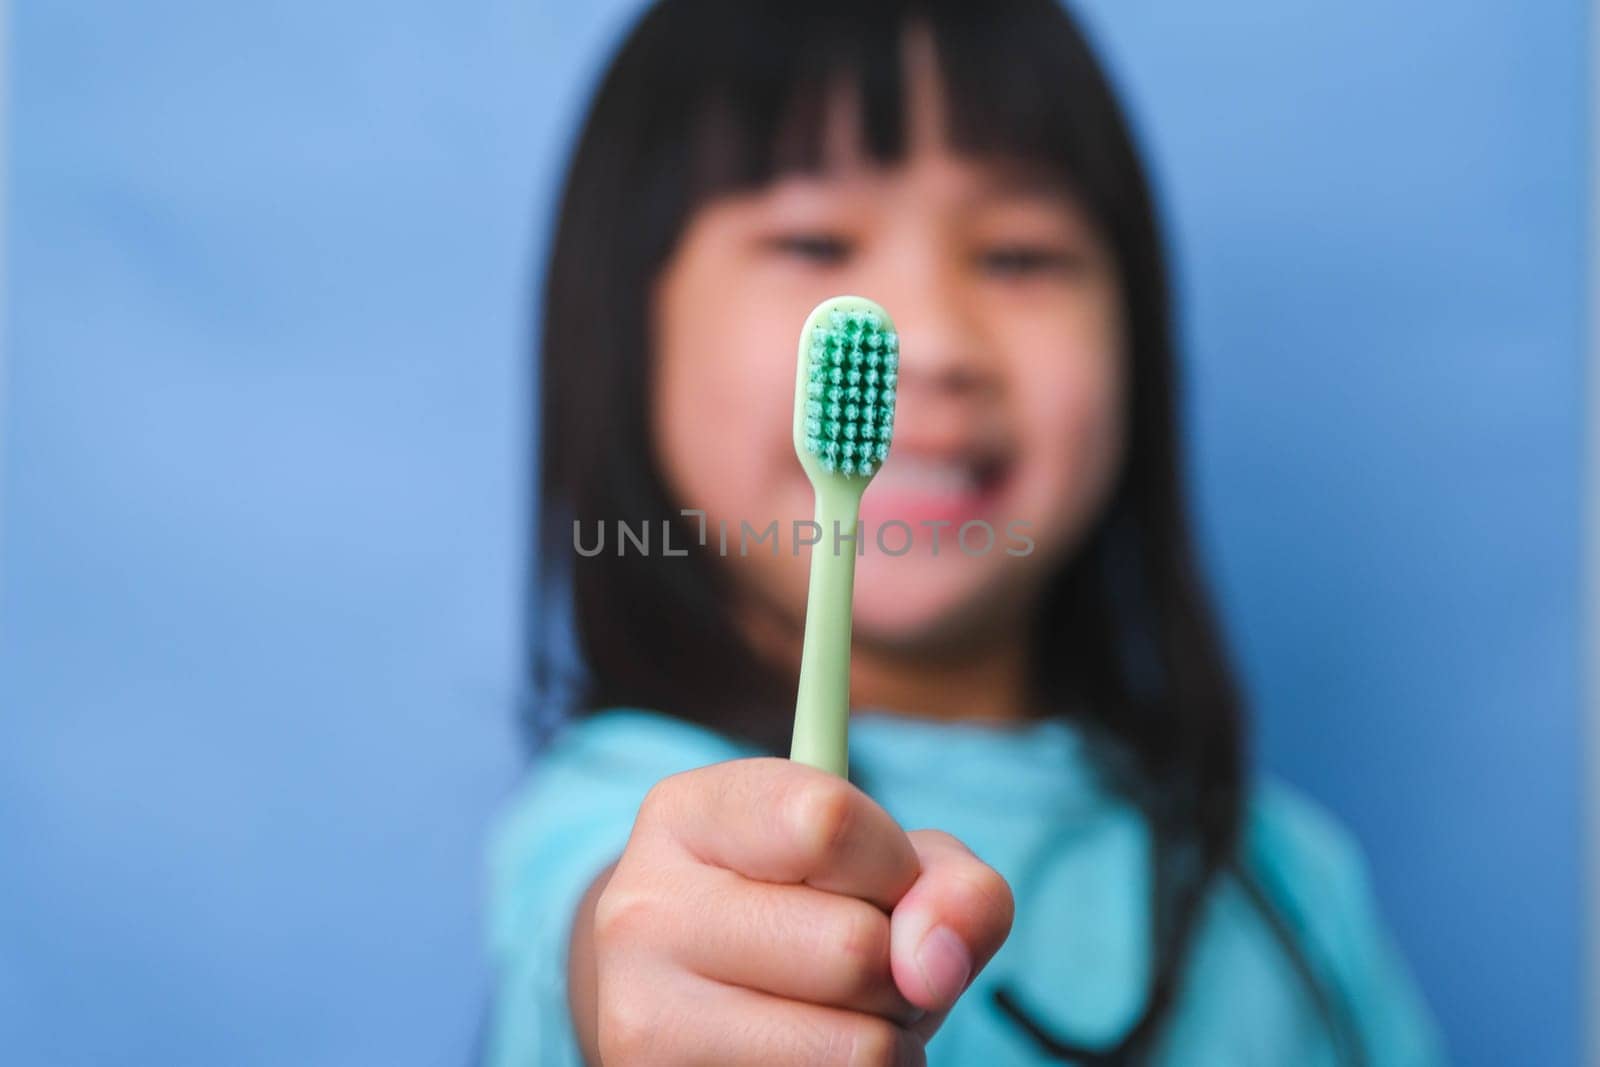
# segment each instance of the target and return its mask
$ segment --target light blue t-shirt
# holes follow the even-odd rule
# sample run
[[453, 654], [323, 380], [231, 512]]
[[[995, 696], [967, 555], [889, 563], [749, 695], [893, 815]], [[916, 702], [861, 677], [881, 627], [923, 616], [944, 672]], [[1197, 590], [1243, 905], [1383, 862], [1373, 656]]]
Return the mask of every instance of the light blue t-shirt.
[[[860, 711], [850, 720], [851, 759], [874, 798], [906, 829], [938, 828], [954, 835], [1009, 881], [1017, 904], [1013, 932], [958, 1003], [927, 1047], [929, 1067], [995, 1067], [1052, 1062], [1035, 1039], [992, 1001], [1000, 985], [1048, 1032], [1078, 1046], [1109, 1047], [1135, 1022], [1144, 1007], [1150, 975], [1151, 848], [1147, 824], [1135, 808], [1100, 786], [1085, 737], [1065, 720], [1047, 720], [1014, 726], [946, 722]], [[1223, 873], [1205, 901], [1175, 1004], [1158, 1043], [1154, 1062], [1192, 1067], [1314, 1067], [1355, 1061], [1379, 1067], [1440, 1063], [1444, 1055], [1425, 1007], [1377, 914], [1362, 859], [1350, 836], [1311, 802], [1277, 784], [1263, 784], [1251, 792], [1240, 855], [1280, 918], [1277, 929], [1236, 874]], [[671, 773], [757, 753], [709, 729], [653, 712], [613, 708], [568, 724], [538, 760], [500, 827], [493, 847], [492, 951], [498, 982], [487, 1060], [491, 1067], [581, 1067], [566, 991], [568, 937], [578, 902], [596, 874], [620, 855], [645, 792]], [[1284, 935], [1300, 947], [1300, 962], [1283, 947]], [[1359, 1060], [1339, 1050], [1357, 1041]]]

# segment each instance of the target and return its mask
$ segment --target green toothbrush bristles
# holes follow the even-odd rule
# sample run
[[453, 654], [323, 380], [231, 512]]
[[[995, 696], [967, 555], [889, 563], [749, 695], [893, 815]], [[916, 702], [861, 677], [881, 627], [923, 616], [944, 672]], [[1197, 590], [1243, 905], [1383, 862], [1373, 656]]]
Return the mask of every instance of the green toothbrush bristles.
[[816, 324], [811, 332], [804, 429], [805, 450], [818, 457], [823, 470], [869, 478], [886, 459], [892, 436], [899, 358], [898, 337], [874, 311], [833, 309], [825, 322]]

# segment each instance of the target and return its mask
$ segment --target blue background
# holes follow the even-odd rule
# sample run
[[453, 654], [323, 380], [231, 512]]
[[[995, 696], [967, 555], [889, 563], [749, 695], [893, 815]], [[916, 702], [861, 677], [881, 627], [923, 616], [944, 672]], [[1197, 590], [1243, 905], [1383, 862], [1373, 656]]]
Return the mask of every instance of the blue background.
[[[465, 1062], [483, 1005], [481, 850], [490, 816], [514, 779], [531, 292], [560, 168], [582, 100], [634, 4], [384, 3], [249, 5], [13, 0], [0, 568], [0, 1060], [22, 1064], [430, 1064]], [[1576, 1064], [1579, 1056], [1580, 528], [1584, 378], [1587, 11], [1579, 0], [1314, 4], [1293, 0], [1099, 0], [1083, 5], [1143, 129], [1170, 218], [1191, 367], [1189, 407], [1204, 542], [1259, 715], [1261, 758], [1339, 811], [1367, 845], [1382, 900], [1463, 1064]]]

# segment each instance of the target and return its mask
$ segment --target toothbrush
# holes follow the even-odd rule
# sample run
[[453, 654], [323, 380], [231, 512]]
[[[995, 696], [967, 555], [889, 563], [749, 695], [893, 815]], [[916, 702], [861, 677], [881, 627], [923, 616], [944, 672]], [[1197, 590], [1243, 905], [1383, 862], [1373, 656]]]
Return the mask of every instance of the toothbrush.
[[799, 339], [793, 434], [797, 454], [816, 492], [815, 520], [822, 533], [813, 547], [791, 759], [844, 777], [847, 773], [847, 738], [853, 583], [856, 555], [860, 547], [859, 507], [862, 494], [886, 457], [892, 435], [899, 360], [898, 336], [887, 313], [875, 302], [858, 296], [839, 296], [823, 301], [808, 315]]

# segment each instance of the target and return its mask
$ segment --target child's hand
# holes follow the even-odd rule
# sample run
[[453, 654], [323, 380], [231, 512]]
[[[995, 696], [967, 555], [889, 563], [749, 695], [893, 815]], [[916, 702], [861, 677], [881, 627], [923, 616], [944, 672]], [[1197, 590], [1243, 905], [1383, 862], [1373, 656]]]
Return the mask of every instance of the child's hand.
[[1014, 900], [1004, 879], [948, 834], [928, 830], [905, 832], [873, 799], [841, 778], [780, 758], [734, 760], [668, 777], [652, 788], [639, 812], [626, 849], [595, 905], [594, 944], [598, 978], [597, 1039], [604, 1064], [922, 1064], [923, 1046], [971, 979], [998, 950], [1012, 927]]

